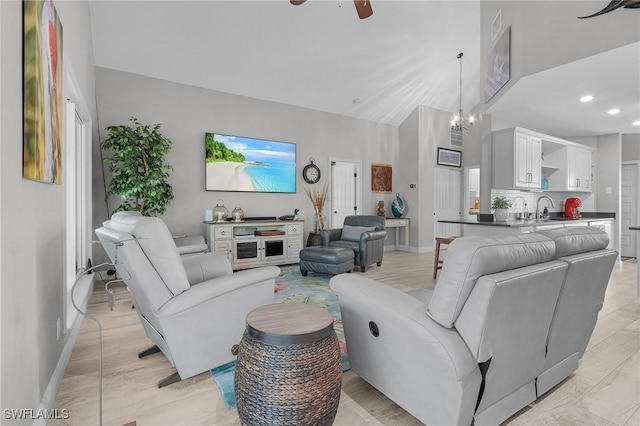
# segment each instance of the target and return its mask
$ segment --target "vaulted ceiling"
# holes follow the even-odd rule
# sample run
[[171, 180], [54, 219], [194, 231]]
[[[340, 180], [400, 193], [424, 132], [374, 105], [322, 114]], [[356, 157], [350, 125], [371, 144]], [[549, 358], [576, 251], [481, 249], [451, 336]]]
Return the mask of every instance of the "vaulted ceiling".
[[[373, 0], [374, 16], [360, 21], [351, 0], [309, 0], [299, 6], [293, 6], [287, 0], [235, 1], [91, 1], [91, 14], [95, 61], [97, 66], [115, 69], [234, 94], [294, 105], [398, 126], [418, 104], [452, 112], [459, 108], [459, 52], [463, 52], [463, 110], [469, 111], [480, 103], [480, 1], [417, 1]], [[566, 108], [568, 98], [575, 102], [576, 90], [593, 87], [615, 93], [628, 114], [640, 119], [640, 43], [616, 54], [600, 55], [523, 78], [493, 105], [489, 112], [502, 120], [563, 136], [640, 132], [629, 120], [614, 123], [601, 113], [587, 118], [579, 108]]]

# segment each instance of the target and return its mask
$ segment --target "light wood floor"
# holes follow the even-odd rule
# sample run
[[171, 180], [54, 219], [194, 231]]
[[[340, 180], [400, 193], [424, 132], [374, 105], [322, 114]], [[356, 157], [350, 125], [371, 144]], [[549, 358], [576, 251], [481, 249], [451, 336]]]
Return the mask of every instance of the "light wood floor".
[[[614, 268], [605, 303], [589, 346], [578, 370], [554, 390], [507, 421], [510, 426], [533, 425], [640, 425], [640, 301], [635, 295], [636, 263], [624, 263]], [[161, 389], [156, 388], [156, 381], [174, 372], [160, 353], [139, 360], [136, 353], [150, 344], [123, 288], [118, 288], [114, 311], [108, 309], [104, 287], [96, 287], [88, 312], [97, 317], [103, 326], [103, 424], [120, 426], [135, 421], [138, 425], [240, 425], [236, 410], [227, 410], [216, 386], [208, 372]], [[69, 410], [70, 419], [50, 421], [50, 425], [98, 425], [98, 336], [96, 324], [85, 318], [53, 408]], [[417, 420], [350, 371], [343, 375], [343, 389], [335, 424], [348, 426], [365, 425], [421, 425]], [[385, 251], [383, 266], [369, 268], [365, 275], [387, 283], [404, 291], [432, 285], [433, 253], [420, 254]]]

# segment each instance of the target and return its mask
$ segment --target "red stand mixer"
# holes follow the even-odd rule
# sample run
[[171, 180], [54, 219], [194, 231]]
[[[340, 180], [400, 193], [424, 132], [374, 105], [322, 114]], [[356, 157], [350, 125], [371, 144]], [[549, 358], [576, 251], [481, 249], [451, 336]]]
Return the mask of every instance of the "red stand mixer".
[[582, 206], [580, 198], [569, 198], [565, 201], [565, 205], [564, 218], [571, 218], [576, 219], [582, 217], [580, 210], [581, 206]]

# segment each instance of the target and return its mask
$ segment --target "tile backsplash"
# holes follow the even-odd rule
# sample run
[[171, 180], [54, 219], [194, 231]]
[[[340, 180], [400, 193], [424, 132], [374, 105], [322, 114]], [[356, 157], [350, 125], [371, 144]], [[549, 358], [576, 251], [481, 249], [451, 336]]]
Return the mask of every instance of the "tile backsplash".
[[535, 213], [537, 200], [540, 196], [545, 195], [553, 199], [555, 207], [552, 208], [548, 200], [544, 200], [540, 202], [541, 211], [545, 206], [552, 212], [563, 212], [564, 208], [565, 200], [570, 197], [577, 197], [581, 199], [583, 203], [582, 211], [594, 211], [588, 200], [592, 194], [580, 194], [565, 192], [554, 192], [550, 191], [540, 192], [533, 192], [514, 190], [491, 189], [491, 200], [498, 196], [504, 196], [512, 201], [512, 206], [510, 210], [511, 214], [518, 212], [523, 212], [526, 203], [529, 212]]

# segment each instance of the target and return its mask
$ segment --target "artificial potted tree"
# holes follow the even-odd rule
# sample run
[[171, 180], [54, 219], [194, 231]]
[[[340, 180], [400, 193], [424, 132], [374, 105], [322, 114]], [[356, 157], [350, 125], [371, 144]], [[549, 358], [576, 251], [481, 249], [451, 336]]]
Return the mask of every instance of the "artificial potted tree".
[[107, 195], [118, 195], [122, 203], [113, 211], [138, 211], [146, 216], [155, 216], [164, 214], [168, 205], [174, 196], [171, 185], [168, 183], [169, 173], [173, 168], [165, 162], [165, 157], [171, 150], [171, 141], [160, 133], [160, 125], [156, 123], [153, 127], [141, 124], [136, 118], [132, 116], [130, 125], [122, 125], [110, 126], [105, 129], [109, 132], [108, 136], [101, 144], [101, 149], [114, 152], [112, 156], [104, 160], [108, 166], [113, 176], [107, 188]]
[[512, 201], [504, 196], [499, 196], [494, 198], [491, 207], [494, 211], [494, 214], [497, 221], [507, 221], [509, 213], [508, 212], [512, 205]]

